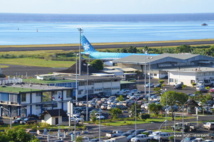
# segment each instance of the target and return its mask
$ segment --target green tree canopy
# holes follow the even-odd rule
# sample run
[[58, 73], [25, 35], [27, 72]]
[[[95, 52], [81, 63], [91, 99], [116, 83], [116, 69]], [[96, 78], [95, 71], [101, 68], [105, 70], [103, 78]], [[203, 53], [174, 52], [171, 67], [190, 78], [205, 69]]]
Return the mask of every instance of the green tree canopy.
[[[135, 112], [136, 112], [136, 116], [139, 116], [139, 114], [141, 111], [141, 106], [135, 103], [130, 107], [131, 115], [131, 117], [135, 117]], [[136, 106], [136, 111], [135, 109], [135, 104]]]
[[161, 96], [161, 100], [160, 101], [163, 106], [170, 105], [168, 106], [172, 106], [174, 105], [178, 102], [181, 104], [185, 104], [185, 103], [188, 99], [188, 95], [184, 93], [172, 91], [166, 91], [168, 92], [164, 92]]
[[178, 46], [176, 49], [177, 52], [180, 53], [189, 53], [193, 50], [192, 49], [190, 45], [180, 45], [182, 46]]
[[91, 63], [90, 61], [91, 66], [98, 70], [102, 70], [103, 68], [103, 62], [101, 60], [97, 59], [95, 61], [94, 59]]
[[151, 105], [150, 103], [148, 107], [149, 111], [153, 112], [156, 116], [159, 114], [163, 107], [161, 106], [163, 105], [152, 103]]
[[110, 113], [113, 119], [119, 118], [118, 117], [121, 113], [122, 115], [122, 110], [118, 108], [112, 108], [111, 110], [110, 108]]
[[39, 140], [32, 135], [28, 133], [23, 129], [19, 129], [15, 128], [17, 129], [10, 129], [4, 132], [1, 132], [0, 135], [0, 142], [6, 142], [10, 141], [13, 142], [39, 142]]
[[121, 94], [118, 98], [117, 96], [117, 100], [120, 101], [124, 101], [124, 98]]

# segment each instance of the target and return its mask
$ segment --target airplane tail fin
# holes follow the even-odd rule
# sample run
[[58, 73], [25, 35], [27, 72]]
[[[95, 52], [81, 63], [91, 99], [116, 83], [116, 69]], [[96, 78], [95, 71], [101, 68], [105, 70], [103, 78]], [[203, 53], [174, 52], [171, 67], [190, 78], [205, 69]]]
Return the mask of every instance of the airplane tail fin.
[[97, 52], [87, 39], [84, 35], [81, 37], [81, 44], [84, 50], [84, 52]]

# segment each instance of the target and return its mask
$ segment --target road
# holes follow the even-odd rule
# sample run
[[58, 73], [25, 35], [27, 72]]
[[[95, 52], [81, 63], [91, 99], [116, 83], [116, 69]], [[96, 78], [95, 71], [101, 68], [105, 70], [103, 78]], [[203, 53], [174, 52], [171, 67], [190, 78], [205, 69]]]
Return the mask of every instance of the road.
[[[148, 46], [151, 47], [170, 46], [174, 46], [184, 45], [193, 45], [210, 44], [214, 44], [214, 40], [209, 40], [211, 41], [194, 41], [174, 42], [169, 42], [165, 43], [161, 42], [151, 43], [139, 43], [133, 44], [129, 43], [125, 44], [112, 43], [110, 46], [110, 44], [106, 45], [93, 45], [95, 49], [99, 49], [114, 48], [121, 48], [133, 46], [140, 47]], [[62, 46], [48, 47], [46, 46], [42, 47], [37, 47], [35, 44], [35, 47], [19, 47], [17, 48], [12, 45], [6, 48], [0, 48], [0, 52], [7, 51], [27, 51], [44, 50], [75, 50], [79, 49], [79, 46], [72, 46], [74, 45], [68, 46]]]

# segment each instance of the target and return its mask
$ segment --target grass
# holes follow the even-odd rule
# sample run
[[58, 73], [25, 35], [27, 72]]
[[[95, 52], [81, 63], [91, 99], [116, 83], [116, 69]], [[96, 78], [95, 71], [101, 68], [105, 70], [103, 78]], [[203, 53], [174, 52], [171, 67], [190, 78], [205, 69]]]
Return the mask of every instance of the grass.
[[[171, 129], [162, 129], [158, 130], [153, 130], [155, 131], [159, 131], [163, 132], [174, 133], [174, 131]], [[181, 131], [175, 131], [176, 134], [177, 133], [181, 133]]]
[[[134, 125], [135, 123], [134, 119], [132, 120], [116, 120], [109, 122], [105, 122], [105, 119], [102, 124], [102, 125], [111, 126], [117, 126], [130, 125]], [[164, 118], [166, 117], [162, 117], [160, 118], [152, 118], [144, 120], [137, 120], [136, 123], [137, 124], [153, 123], [161, 123], [165, 121], [166, 120], [171, 121], [171, 117], [168, 117]], [[176, 119], [176, 121], [178, 120], [182, 120], [182, 117], [176, 117], [175, 121]], [[193, 117], [186, 117], [183, 119], [190, 119]]]
[[[93, 45], [111, 45], [126, 44], [139, 44], [143, 43], [141, 44], [152, 43], [167, 43], [171, 42], [169, 43], [173, 42], [171, 43], [176, 42], [186, 42], [201, 41], [210, 41], [214, 39], [194, 39], [192, 40], [177, 40], [161, 41], [152, 41], [136, 42], [117, 42], [101, 43], [93, 43]], [[79, 46], [79, 44], [37, 44], [33, 45], [0, 45], [0, 48], [5, 48], [10, 47], [21, 48], [19, 47], [24, 48], [22, 47], [26, 48], [37, 47], [39, 48], [44, 47], [63, 47], [61, 46], [66, 47]]]
[[[26, 125], [18, 124], [12, 124], [12, 128], [17, 129], [19, 128], [20, 130], [20, 128], [25, 129], [29, 129], [40, 130], [44, 130], [44, 128], [51, 130], [56, 129], [54, 130], [61, 129], [67, 129], [72, 130], [74, 126], [73, 127], [65, 126], [60, 126], [50, 125], [46, 123], [45, 124], [43, 123], [38, 123], [36, 124], [24, 124]], [[5, 124], [0, 126], [0, 130], [5, 130], [10, 129], [10, 125], [9, 124]], [[77, 129], [85, 129], [85, 126], [83, 125], [77, 125], [77, 127], [76, 125]]]
[[8, 86], [4, 87], [0, 87], [0, 92], [7, 92], [14, 93], [25, 92], [36, 91], [40, 91], [37, 89], [23, 88], [19, 87], [21, 88], [17, 87], [13, 87]]
[[9, 66], [4, 65], [0, 65], [0, 68], [8, 68]]
[[30, 66], [45, 67], [52, 67], [57, 68], [64, 67], [66, 68], [71, 66], [76, 62], [70, 61], [54, 61], [41, 59], [33, 58], [15, 58], [13, 59], [0, 59], [0, 64], [18, 65], [26, 66]]
[[31, 83], [47, 84], [58, 83], [72, 82], [76, 81], [74, 80], [40, 80], [33, 78], [29, 79], [23, 79], [24, 82]]

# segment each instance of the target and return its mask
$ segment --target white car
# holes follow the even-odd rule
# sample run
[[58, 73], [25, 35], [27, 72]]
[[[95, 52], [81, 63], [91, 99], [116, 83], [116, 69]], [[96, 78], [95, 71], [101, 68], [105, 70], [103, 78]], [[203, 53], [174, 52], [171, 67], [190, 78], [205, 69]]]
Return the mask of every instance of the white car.
[[152, 137], [150, 137], [144, 134], [138, 134], [138, 135], [132, 138], [131, 137], [131, 142], [145, 142], [150, 141]]
[[96, 119], [105, 119], [105, 116], [100, 113], [95, 113]]
[[170, 135], [169, 133], [165, 132], [155, 131], [157, 132], [154, 132], [150, 135], [148, 136], [151, 137], [156, 140], [164, 140], [169, 139]]
[[83, 118], [79, 117], [81, 116], [75, 116], [75, 115], [69, 119], [71, 119], [71, 121], [82, 122], [84, 121]]
[[203, 125], [204, 128], [209, 130], [214, 129], [214, 122], [207, 122], [204, 124]]

